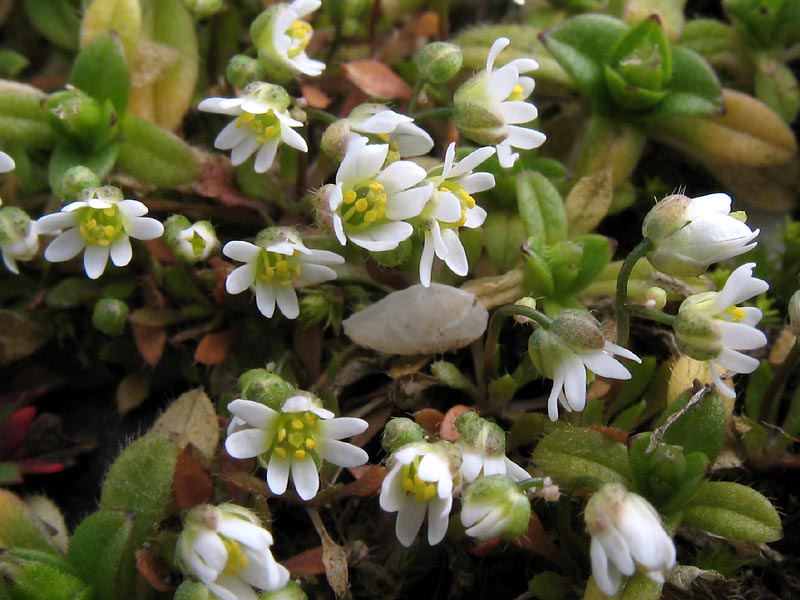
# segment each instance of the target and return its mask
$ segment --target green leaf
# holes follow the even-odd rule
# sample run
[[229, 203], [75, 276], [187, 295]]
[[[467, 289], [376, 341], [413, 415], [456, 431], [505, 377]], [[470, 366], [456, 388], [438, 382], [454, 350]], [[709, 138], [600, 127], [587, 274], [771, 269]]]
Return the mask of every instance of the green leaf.
[[605, 65], [604, 72], [606, 86], [617, 105], [626, 110], [633, 111], [642, 111], [655, 106], [667, 96], [668, 92], [665, 90], [650, 90], [633, 86], [626, 82], [619, 74], [609, 67]]
[[602, 65], [609, 64], [614, 48], [629, 30], [629, 26], [618, 19], [601, 15], [582, 15], [570, 18], [541, 35], [547, 49], [574, 81], [577, 88], [596, 101], [605, 102], [606, 92]]
[[140, 0], [93, 0], [86, 9], [81, 23], [80, 38], [80, 47], [85, 47], [97, 37], [113, 31], [119, 35], [129, 64], [134, 65], [141, 29], [141, 11]]
[[503, 212], [490, 213], [483, 225], [484, 239], [488, 256], [497, 270], [503, 272], [510, 270], [518, 263], [522, 255], [521, 248], [525, 238], [524, 226], [521, 218], [515, 214]]
[[23, 9], [28, 20], [37, 32], [53, 44], [64, 50], [74, 52], [78, 50], [80, 21], [77, 8], [71, 0], [23, 0]]
[[580, 256], [575, 266], [574, 275], [566, 287], [562, 287], [553, 267], [554, 276], [558, 293], [568, 296], [576, 295], [598, 277], [610, 262], [614, 248], [612, 241], [607, 237], [596, 234], [588, 234], [572, 239], [571, 243], [578, 245], [580, 249]]
[[15, 78], [28, 66], [29, 62], [27, 58], [16, 51], [3, 49], [4, 50], [0, 50], [0, 77], [7, 78]]
[[733, 482], [704, 482], [684, 508], [683, 523], [728, 539], [758, 542], [769, 542], [779, 540], [783, 534], [779, 515], [768, 499], [754, 489]]
[[792, 71], [785, 65], [774, 58], [764, 57], [756, 60], [757, 68], [755, 74], [755, 95], [783, 118], [788, 123], [792, 123], [800, 111], [800, 89], [797, 79]]
[[673, 62], [672, 77], [668, 84], [669, 94], [646, 116], [687, 115], [704, 116], [720, 112], [723, 106], [721, 86], [717, 77], [710, 65], [698, 54], [680, 46], [674, 46], [672, 50], [672, 58]]
[[628, 461], [628, 454], [625, 445], [615, 441], [601, 433], [591, 429], [565, 426], [551, 432], [540, 441], [533, 454], [533, 461], [544, 474], [562, 481], [583, 477], [591, 477], [607, 483], [614, 482], [630, 485], [631, 473]]
[[131, 536], [133, 546], [138, 547], [155, 534], [161, 521], [167, 516], [172, 500], [172, 480], [177, 460], [178, 448], [170, 439], [152, 434], [148, 434], [132, 443], [121, 452], [111, 467], [103, 485], [99, 507], [101, 511], [130, 511], [136, 515]]
[[36, 517], [28, 507], [18, 496], [7, 490], [0, 489], [0, 548], [20, 548], [34, 550], [57, 556], [60, 553], [47, 531], [46, 525]]
[[516, 190], [519, 213], [524, 225], [526, 234], [530, 238], [535, 238], [539, 244], [550, 245], [563, 241], [567, 236], [567, 221], [564, 203], [560, 194], [556, 188], [547, 177], [540, 173], [529, 171], [525, 171], [518, 174], [516, 180]]
[[529, 242], [525, 246], [523, 250], [523, 254], [525, 261], [523, 274], [524, 280], [524, 286], [527, 293], [531, 295], [549, 297], [553, 295], [555, 288], [554, 279], [548, 262], [542, 254], [540, 249], [536, 248], [534, 244]]
[[132, 544], [133, 522], [133, 513], [118, 511], [99, 511], [83, 520], [75, 531], [70, 541], [67, 557], [77, 574], [85, 581], [93, 585], [97, 600], [114, 600], [118, 598], [131, 597], [135, 570], [134, 554], [135, 548]]
[[568, 231], [570, 237], [591, 232], [596, 228], [609, 212], [613, 195], [612, 168], [607, 167], [586, 174], [577, 181], [568, 194], [563, 206], [569, 221]]
[[10, 81], [2, 80], [0, 84], [0, 139], [9, 144], [18, 144], [24, 148], [28, 149], [51, 148], [56, 140], [56, 136], [49, 124], [41, 103], [47, 98], [40, 90], [31, 86]]
[[0, 555], [0, 571], [4, 576], [0, 581], [0, 597], [7, 598], [4, 580], [10, 580], [10, 597], [22, 600], [89, 600], [93, 598], [93, 590], [72, 572], [71, 566], [64, 561], [43, 553], [12, 548]]
[[[712, 464], [724, 445], [727, 420], [725, 405], [717, 393], [713, 392], [708, 394], [671, 424], [662, 438], [662, 442], [677, 445], [684, 448], [685, 453], [698, 452], [704, 453]], [[689, 392], [685, 392], [669, 405], [657, 423], [657, 427], [661, 427], [670, 417], [686, 406], [693, 395]]]
[[110, 32], [95, 37], [76, 57], [70, 77], [70, 83], [95, 99], [101, 101], [110, 100], [116, 110], [118, 119], [122, 117], [127, 109], [129, 86], [129, 74], [123, 47], [118, 35], [114, 32]]
[[618, 43], [614, 49], [608, 66], [624, 80], [628, 85], [645, 90], [656, 91], [660, 90], [671, 77], [672, 67], [670, 46], [663, 28], [657, 17], [652, 17], [643, 20], [634, 26]]
[[159, 126], [129, 115], [122, 121], [121, 141], [118, 160], [119, 166], [142, 181], [158, 186], [171, 187], [190, 183], [199, 172], [199, 165], [192, 150], [182, 139]]
[[[760, 417], [762, 398], [774, 376], [772, 369], [768, 361], [762, 360], [756, 370], [749, 375], [745, 392], [745, 400], [744, 402], [745, 414], [752, 419], [759, 419]], [[769, 416], [770, 422], [774, 422], [775, 414]], [[776, 412], [778, 407], [776, 405], [772, 413]]]
[[85, 166], [94, 172], [101, 180], [113, 169], [121, 145], [114, 143], [110, 143], [97, 150], [90, 150], [65, 141], [58, 145], [51, 156], [48, 168], [48, 178], [52, 192], [61, 197], [61, 185], [63, 177], [67, 170], [75, 166]]
[[717, 54], [737, 50], [737, 37], [732, 27], [725, 23], [712, 19], [696, 19], [687, 23], [681, 35], [680, 42], [683, 47], [695, 52], [702, 56], [707, 57]]

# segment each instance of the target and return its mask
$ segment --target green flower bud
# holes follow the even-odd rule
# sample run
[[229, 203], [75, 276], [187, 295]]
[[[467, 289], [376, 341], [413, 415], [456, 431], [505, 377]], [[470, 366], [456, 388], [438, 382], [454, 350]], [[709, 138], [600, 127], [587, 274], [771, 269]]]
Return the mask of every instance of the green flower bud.
[[173, 215], [164, 222], [165, 233], [163, 239], [172, 250], [176, 257], [185, 262], [191, 264], [206, 260], [219, 251], [220, 243], [210, 222], [206, 221], [199, 221], [193, 225], [184, 215]]
[[183, 581], [174, 594], [173, 600], [212, 600], [212, 595], [210, 591], [206, 586], [199, 582], [191, 581], [187, 579]]
[[329, 290], [323, 289], [310, 289], [299, 300], [300, 308], [299, 323], [304, 326], [317, 325], [322, 325], [326, 327], [334, 323], [338, 313], [341, 320], [342, 302], [335, 302]]
[[470, 390], [475, 388], [472, 382], [451, 362], [442, 360], [434, 362], [431, 366], [431, 373], [440, 381], [447, 386], [459, 390]]
[[39, 247], [36, 229], [25, 211], [17, 207], [2, 207], [0, 211], [0, 253], [6, 268], [14, 274], [18, 274], [17, 261], [27, 261], [32, 259], [38, 252]]
[[436, 84], [442, 84], [453, 78], [461, 68], [463, 60], [463, 53], [458, 45], [446, 42], [433, 42], [423, 48], [417, 58], [417, 64], [420, 74], [424, 80]]
[[226, 79], [234, 86], [241, 89], [254, 82], [262, 81], [266, 76], [266, 72], [261, 62], [256, 59], [243, 55], [235, 55], [229, 62], [226, 71]]
[[91, 149], [101, 148], [115, 136], [117, 131], [117, 118], [110, 100], [101, 102], [93, 98], [76, 88], [72, 88], [54, 94], [45, 102], [44, 106], [49, 122], [55, 131], [69, 140], [78, 142], [85, 147]]
[[259, 402], [275, 410], [279, 411], [286, 399], [300, 392], [297, 388], [275, 373], [264, 369], [251, 369], [240, 376], [237, 383], [242, 393], [243, 399]]
[[260, 600], [308, 600], [308, 597], [298, 583], [292, 580], [290, 580], [285, 587], [281, 588], [280, 590], [259, 592], [258, 596]]
[[102, 298], [95, 304], [92, 316], [92, 323], [95, 328], [105, 334], [111, 337], [115, 337], [121, 335], [124, 331], [127, 318], [130, 312], [128, 305], [124, 302], [120, 300], [111, 298]]
[[[537, 302], [535, 298], [528, 296], [526, 296], [513, 303], [516, 305], [528, 308], [535, 309], [537, 308]], [[531, 321], [530, 318], [523, 315], [515, 315], [514, 318], [518, 324], [525, 324]]]
[[566, 309], [558, 313], [550, 330], [561, 339], [567, 346], [576, 351], [598, 350], [603, 349], [605, 342], [599, 322], [586, 310]]
[[96, 188], [102, 185], [100, 178], [90, 169], [84, 166], [75, 166], [67, 170], [62, 177], [60, 188], [60, 192], [64, 205], [78, 200], [84, 190], [91, 188]]
[[714, 323], [713, 317], [703, 308], [718, 295], [714, 292], [708, 292], [691, 296], [682, 303], [673, 325], [675, 333], [677, 346], [682, 352], [693, 359], [702, 361], [714, 359], [719, 355], [723, 348], [721, 337]]
[[661, 287], [654, 286], [647, 289], [645, 293], [645, 307], [655, 310], [659, 310], [663, 309], [667, 301], [667, 292]]
[[505, 432], [497, 424], [484, 419], [474, 412], [470, 411], [462, 414], [456, 418], [455, 425], [461, 436], [459, 441], [475, 452], [490, 456], [505, 456]]
[[325, 131], [320, 142], [320, 146], [325, 154], [333, 160], [340, 163], [345, 154], [351, 133], [349, 120], [345, 119], [340, 119], [329, 126]]
[[391, 250], [378, 252], [374, 251], [370, 253], [373, 259], [381, 266], [385, 268], [396, 268], [405, 264], [410, 259], [413, 248], [413, 244], [409, 238], [400, 242], [397, 247]]
[[426, 436], [425, 430], [421, 426], [411, 419], [400, 417], [389, 420], [385, 426], [382, 438], [382, 446], [385, 451], [390, 454], [409, 444], [424, 441]]
[[482, 540], [486, 540], [499, 537], [510, 540], [520, 536], [526, 531], [530, 520], [531, 508], [529, 500], [509, 476], [502, 475], [493, 475], [480, 478], [466, 486], [462, 498], [461, 520], [469, 536]]
[[800, 338], [800, 290], [794, 293], [790, 299], [788, 307], [788, 311], [790, 323], [790, 328], [792, 332], [796, 337]]
[[224, 6], [224, 0], [184, 0], [184, 3], [188, 9], [192, 12], [197, 19], [202, 19], [213, 15], [221, 11]]

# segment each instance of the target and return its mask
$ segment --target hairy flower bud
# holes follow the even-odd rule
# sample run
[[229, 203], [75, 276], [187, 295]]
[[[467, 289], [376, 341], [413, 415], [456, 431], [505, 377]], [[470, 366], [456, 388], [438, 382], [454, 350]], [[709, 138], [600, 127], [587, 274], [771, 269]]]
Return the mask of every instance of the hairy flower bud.
[[92, 323], [95, 328], [108, 336], [115, 337], [123, 333], [130, 310], [127, 304], [121, 300], [110, 298], [103, 298], [96, 303], [93, 310], [92, 319]]
[[38, 237], [35, 226], [28, 215], [23, 209], [8, 206], [0, 209], [0, 251], [5, 265], [9, 271], [15, 274], [19, 273], [17, 261], [29, 261], [38, 253]]
[[382, 440], [382, 448], [388, 453], [392, 453], [409, 444], [424, 441], [426, 436], [425, 430], [413, 420], [403, 417], [391, 418], [385, 425]]
[[528, 498], [518, 487], [510, 477], [503, 475], [493, 475], [480, 478], [466, 486], [462, 498], [461, 521], [466, 529], [466, 534], [482, 541], [499, 537], [510, 540], [520, 536], [526, 531], [530, 520], [531, 508]]
[[417, 57], [417, 64], [420, 74], [425, 80], [435, 84], [442, 84], [453, 78], [461, 68], [463, 60], [463, 55], [460, 47], [455, 44], [447, 42], [432, 42], [424, 47]]
[[291, 396], [299, 392], [297, 388], [275, 373], [264, 369], [251, 369], [242, 374], [238, 379], [237, 384], [242, 393], [242, 397], [248, 400], [258, 402], [276, 410]]
[[266, 77], [266, 73], [262, 63], [258, 60], [241, 54], [233, 56], [228, 64], [226, 71], [226, 78], [232, 85], [238, 88], [243, 88], [255, 82], [261, 81]]
[[62, 203], [67, 204], [78, 200], [86, 189], [100, 187], [102, 183], [99, 177], [90, 169], [84, 166], [75, 166], [67, 170], [62, 177], [60, 187], [60, 195], [63, 199]]

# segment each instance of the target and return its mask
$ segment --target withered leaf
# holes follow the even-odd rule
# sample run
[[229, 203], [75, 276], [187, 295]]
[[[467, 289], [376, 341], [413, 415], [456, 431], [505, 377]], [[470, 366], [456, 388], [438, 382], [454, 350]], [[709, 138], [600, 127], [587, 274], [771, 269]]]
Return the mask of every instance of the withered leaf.
[[166, 330], [162, 327], [157, 327], [135, 323], [134, 322], [133, 327], [134, 340], [141, 356], [149, 365], [154, 366], [159, 362], [162, 357], [167, 337]]
[[149, 394], [150, 388], [150, 375], [146, 373], [138, 372], [126, 374], [118, 385], [116, 392], [117, 411], [120, 415], [124, 415], [141, 405], [146, 399]]
[[170, 405], [154, 424], [152, 432], [174, 436], [178, 447], [185, 448], [191, 443], [197, 450], [200, 457], [209, 464], [213, 461], [220, 438], [219, 428], [216, 412], [210, 399], [202, 389], [195, 389], [184, 393]]
[[381, 99], [399, 99], [406, 100], [410, 99], [412, 89], [410, 85], [385, 64], [379, 61], [367, 58], [342, 64], [343, 69], [348, 80], [369, 96]]

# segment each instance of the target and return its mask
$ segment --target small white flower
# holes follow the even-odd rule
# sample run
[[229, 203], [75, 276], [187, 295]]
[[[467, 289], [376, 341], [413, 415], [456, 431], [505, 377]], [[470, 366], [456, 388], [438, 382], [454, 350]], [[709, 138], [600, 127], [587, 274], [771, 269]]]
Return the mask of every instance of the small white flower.
[[297, 233], [289, 228], [282, 227], [265, 230], [256, 240], [256, 244], [243, 241], [227, 242], [222, 251], [227, 257], [245, 263], [231, 272], [226, 279], [226, 288], [229, 294], [238, 294], [248, 289], [254, 289], [258, 309], [267, 318], [273, 317], [276, 304], [286, 318], [295, 319], [299, 314], [299, 307], [295, 288], [322, 283], [336, 278], [336, 272], [327, 265], [343, 264], [344, 260], [341, 256], [329, 251], [310, 249], [305, 246]]
[[333, 413], [321, 407], [308, 396], [298, 395], [289, 398], [284, 402], [279, 412], [260, 403], [241, 399], [234, 400], [227, 407], [234, 416], [229, 427], [225, 447], [233, 458], [257, 458], [266, 469], [266, 481], [271, 492], [279, 496], [286, 491], [290, 474], [299, 497], [305, 501], [315, 497], [319, 489], [319, 470], [324, 460], [340, 467], [353, 467], [365, 464], [369, 457], [363, 449], [339, 440], [364, 432], [368, 425], [363, 419], [348, 417], [335, 418]]
[[256, 35], [252, 36], [255, 30], [251, 27], [251, 35], [258, 50], [259, 56], [268, 72], [281, 80], [287, 80], [300, 73], [310, 76], [318, 76], [325, 70], [325, 63], [310, 58], [306, 53], [306, 49], [313, 36], [313, 27], [303, 19], [321, 7], [321, 0], [295, 0], [290, 4], [281, 3], [267, 9], [258, 23]]
[[593, 576], [600, 590], [610, 597], [619, 591], [623, 575], [632, 576], [640, 566], [655, 583], [664, 583], [664, 573], [676, 565], [676, 551], [673, 541], [664, 529], [657, 512], [643, 497], [627, 491], [621, 484], [606, 484], [589, 499], [584, 514], [587, 528], [591, 536], [590, 552]]
[[383, 168], [389, 149], [388, 144], [369, 145], [366, 138], [353, 134], [336, 176], [336, 184], [330, 189], [328, 200], [332, 215], [335, 234], [340, 243], [345, 246], [347, 238], [357, 245], [371, 251], [383, 251], [395, 249], [398, 244], [412, 235], [413, 227], [404, 221], [420, 214], [433, 191], [433, 184], [429, 183], [417, 186], [427, 177], [423, 168], [409, 161], [396, 161]]
[[486, 219], [487, 214], [485, 210], [476, 204], [472, 194], [490, 189], [495, 185], [494, 175], [487, 173], [471, 173], [475, 168], [494, 154], [495, 149], [488, 147], [479, 148], [458, 162], [454, 162], [455, 154], [455, 144], [451, 142], [446, 152], [445, 161], [440, 174], [430, 178], [434, 185], [433, 192], [421, 215], [424, 225], [424, 243], [419, 272], [421, 282], [425, 287], [430, 286], [434, 254], [442, 260], [456, 274], [460, 276], [467, 275], [469, 267], [465, 251], [458, 234], [459, 227], [475, 228], [480, 227]]
[[538, 69], [538, 64], [534, 59], [526, 58], [513, 60], [498, 69], [494, 69], [494, 62], [499, 54], [510, 42], [509, 38], [502, 37], [495, 40], [488, 54], [485, 72], [478, 74], [464, 84], [454, 95], [455, 120], [460, 131], [466, 136], [481, 144], [496, 145], [500, 165], [505, 168], [513, 166], [519, 156], [511, 148], [532, 149], [541, 146], [547, 137], [541, 132], [517, 125], [537, 119], [538, 111], [534, 105], [525, 101], [533, 91], [535, 84], [533, 78], [520, 75]]
[[527, 496], [517, 487], [512, 478], [502, 475], [491, 475], [480, 478], [466, 487], [462, 497], [461, 521], [466, 530], [467, 535], [482, 540], [497, 538], [514, 539], [525, 532], [529, 524], [531, 508]]
[[707, 360], [710, 364], [711, 375], [719, 391], [731, 398], [735, 397], [735, 391], [722, 381], [717, 370], [717, 365], [735, 373], [752, 373], [759, 365], [759, 361], [738, 351], [756, 349], [766, 345], [767, 337], [754, 326], [762, 319], [762, 313], [757, 307], [740, 307], [736, 305], [769, 290], [768, 283], [751, 275], [756, 263], [747, 263], [733, 271], [720, 292], [708, 292], [692, 295], [682, 302], [673, 326], [678, 347], [682, 352], [697, 360]]
[[126, 266], [132, 258], [132, 249], [130, 238], [148, 240], [160, 237], [164, 230], [163, 225], [155, 219], [143, 216], [148, 212], [146, 205], [136, 200], [124, 198], [120, 189], [110, 186], [86, 189], [81, 195], [81, 199], [62, 207], [61, 212], [45, 215], [35, 223], [38, 234], [57, 235], [45, 250], [44, 258], [52, 262], [62, 262], [72, 259], [84, 250], [84, 266], [87, 277], [97, 279], [104, 273], [109, 257], [114, 265], [119, 267]]
[[176, 234], [177, 249], [176, 253], [192, 262], [198, 262], [206, 260], [219, 250], [220, 244], [213, 227], [206, 221], [202, 221], [191, 225]]
[[0, 251], [5, 265], [9, 271], [15, 274], [19, 274], [17, 261], [29, 261], [38, 253], [39, 248], [38, 237], [35, 225], [25, 211], [17, 207], [5, 207], [0, 210]]
[[198, 578], [219, 600], [257, 600], [258, 596], [251, 587], [271, 591], [284, 587], [289, 582], [289, 571], [275, 561], [270, 550], [273, 540], [272, 534], [262, 527], [259, 519], [252, 512], [234, 504], [222, 504], [217, 507], [206, 505], [195, 507], [187, 514], [183, 531], [177, 541], [178, 560], [186, 574]]
[[398, 539], [406, 548], [412, 545], [427, 513], [428, 519], [428, 542], [432, 545], [438, 544], [446, 535], [453, 498], [454, 478], [458, 471], [458, 465], [452, 465], [452, 456], [448, 456], [438, 445], [422, 442], [410, 444], [393, 453], [390, 459], [390, 469], [382, 485], [379, 502], [382, 509], [388, 512], [397, 512], [396, 533]]
[[284, 88], [266, 83], [258, 82], [248, 86], [240, 98], [207, 98], [200, 103], [198, 108], [203, 111], [228, 115], [236, 117], [233, 121], [223, 128], [215, 140], [214, 147], [223, 150], [231, 150], [231, 161], [234, 166], [239, 165], [256, 153], [254, 170], [259, 173], [267, 172], [274, 160], [280, 143], [284, 143], [302, 152], [308, 152], [307, 142], [293, 128], [302, 127], [303, 123], [292, 118], [288, 111], [291, 100]]
[[4, 152], [0, 151], [0, 173], [5, 173], [14, 170], [15, 166], [15, 162], [11, 156]]
[[473, 411], [468, 411], [458, 416], [455, 422], [455, 426], [459, 433], [459, 438], [455, 443], [461, 453], [462, 461], [460, 471], [465, 482], [474, 482], [479, 476], [502, 475], [508, 475], [513, 481], [523, 481], [531, 477], [527, 471], [506, 457], [506, 435], [500, 426], [481, 417]]
[[558, 403], [567, 411], [583, 411], [586, 402], [587, 369], [595, 374], [603, 377], [624, 380], [631, 378], [631, 374], [614, 356], [619, 356], [640, 362], [639, 357], [622, 347], [604, 340], [598, 323], [588, 312], [576, 310], [563, 310], [558, 314], [551, 327], [537, 329], [530, 338], [529, 353], [534, 364], [544, 376], [553, 380], [553, 386], [548, 401], [548, 415], [554, 422], [558, 417]]
[[427, 154], [433, 146], [433, 141], [429, 134], [419, 127], [413, 124], [414, 119], [408, 116], [399, 114], [380, 104], [369, 103], [360, 105], [353, 109], [347, 119], [350, 131], [377, 136], [380, 140], [389, 144], [390, 152], [395, 152], [402, 158]]
[[657, 203], [646, 216], [642, 228], [643, 236], [651, 240], [655, 247], [646, 257], [656, 269], [677, 276], [698, 276], [705, 272], [711, 264], [743, 254], [756, 246], [755, 237], [759, 234], [759, 230], [752, 231], [745, 221], [744, 213], [730, 213], [732, 199], [725, 193], [716, 193], [692, 199], [680, 194], [671, 195]]

